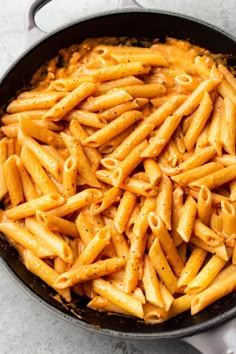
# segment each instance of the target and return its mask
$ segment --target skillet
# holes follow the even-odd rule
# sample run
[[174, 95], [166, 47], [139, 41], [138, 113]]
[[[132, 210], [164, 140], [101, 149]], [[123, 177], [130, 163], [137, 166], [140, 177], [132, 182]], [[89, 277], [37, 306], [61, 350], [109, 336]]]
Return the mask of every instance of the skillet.
[[[235, 39], [211, 26], [196, 20], [175, 14], [151, 10], [130, 10], [116, 11], [93, 16], [71, 24], [45, 37], [24, 54], [9, 70], [2, 79], [0, 87], [0, 106], [4, 106], [19, 90], [26, 86], [35, 70], [47, 60], [55, 56], [58, 50], [89, 37], [98, 37], [107, 35], [114, 36], [157, 37], [164, 41], [166, 36], [170, 36], [189, 40], [193, 43], [207, 48], [216, 53], [222, 53], [229, 57], [228, 64], [235, 65], [236, 58], [236, 43]], [[141, 321], [122, 316], [98, 313], [86, 308], [86, 299], [76, 298], [76, 308], [68, 308], [55, 300], [53, 291], [31, 274], [26, 269], [19, 259], [16, 253], [2, 235], [0, 241], [0, 257], [4, 266], [24, 289], [49, 309], [61, 317], [66, 319], [78, 326], [106, 334], [129, 338], [152, 339], [164, 338], [185, 337], [214, 327], [234, 317], [236, 313], [236, 295], [232, 294], [220, 300], [195, 316], [185, 313], [166, 323], [153, 326], [144, 325]], [[38, 33], [33, 20], [36, 10], [48, 1], [38, 0], [33, 3], [29, 16], [31, 20], [28, 28], [33, 32]]]

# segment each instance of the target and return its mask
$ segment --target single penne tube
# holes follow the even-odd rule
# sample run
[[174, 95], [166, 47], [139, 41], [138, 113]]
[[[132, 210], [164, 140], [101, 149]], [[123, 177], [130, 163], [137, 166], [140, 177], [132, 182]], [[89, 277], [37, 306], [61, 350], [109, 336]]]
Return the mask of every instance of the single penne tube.
[[115, 252], [118, 257], [122, 257], [127, 260], [128, 258], [129, 251], [129, 247], [125, 236], [124, 234], [118, 231], [114, 223], [114, 221], [109, 218], [105, 217], [104, 218], [105, 224], [109, 227], [111, 234], [111, 238], [112, 242]]
[[66, 289], [60, 290], [54, 287], [54, 283], [58, 277], [59, 275], [54, 269], [49, 266], [42, 260], [36, 256], [29, 250], [25, 250], [23, 253], [23, 260], [26, 267], [29, 271], [40, 278], [51, 287], [55, 290], [67, 301], [71, 301], [70, 289]]
[[37, 221], [41, 223], [50, 230], [54, 232], [59, 232], [66, 235], [74, 238], [78, 238], [79, 237], [79, 233], [75, 224], [75, 223], [65, 219], [49, 214], [46, 212], [37, 209], [36, 212], [36, 217]]
[[[137, 195], [139, 195], [147, 197], [153, 197], [157, 195], [159, 190], [158, 186], [154, 186], [149, 183], [142, 180], [140, 180], [136, 178], [130, 177], [125, 180], [125, 182], [120, 185], [119, 188], [126, 190]], [[112, 179], [109, 172], [108, 174], [106, 170], [97, 170], [96, 174], [99, 180], [105, 183], [112, 185]]]
[[182, 118], [181, 116], [173, 115], [169, 116], [168, 116], [164, 122], [157, 131], [155, 135], [150, 140], [149, 144], [146, 149], [142, 152], [142, 157], [156, 157], [160, 154], [171, 138], [175, 130], [179, 124]]
[[25, 91], [21, 92], [18, 96], [18, 98], [26, 98], [24, 99], [35, 97], [43, 97], [45, 95], [49, 95], [53, 97], [53, 96], [58, 97], [58, 96], [64, 97], [65, 95], [65, 93], [63, 93], [60, 95], [58, 95], [58, 93], [57, 91], [49, 90], [32, 90], [28, 91]]
[[114, 120], [106, 125], [105, 127], [97, 131], [91, 135], [87, 138], [83, 140], [83, 144], [84, 146], [93, 147], [98, 147], [105, 144], [110, 141], [110, 140], [124, 131], [143, 117], [142, 113], [138, 111], [133, 110], [124, 113]]
[[188, 310], [191, 308], [191, 300], [192, 298], [190, 294], [187, 294], [183, 295], [178, 298], [174, 299], [173, 303], [172, 304], [168, 313], [167, 319], [171, 319]]
[[1, 121], [6, 125], [16, 123], [18, 123], [21, 117], [31, 120], [37, 120], [41, 119], [42, 115], [47, 111], [45, 110], [31, 110], [33, 111], [28, 111], [15, 113], [9, 114], [5, 114], [1, 117]]
[[16, 161], [16, 155], [11, 155], [13, 156], [8, 157], [3, 166], [3, 170], [5, 178], [5, 180], [9, 195], [12, 207], [13, 206], [14, 207], [23, 202], [24, 202], [24, 196], [21, 178], [18, 167]]
[[126, 90], [122, 88], [122, 89], [115, 88], [102, 95], [94, 97], [90, 97], [87, 101], [80, 105], [80, 109], [89, 111], [90, 112], [98, 112], [106, 109], [126, 102], [132, 100], [133, 97]]
[[25, 220], [25, 224], [27, 228], [31, 233], [35, 235], [47, 246], [54, 251], [56, 255], [57, 255], [61, 258], [67, 263], [71, 264], [73, 260], [73, 256], [71, 248], [68, 245], [64, 240], [51, 231], [41, 223], [40, 223], [33, 217], [27, 217]]
[[189, 242], [191, 236], [194, 229], [195, 221], [197, 213], [197, 204], [194, 199], [190, 196], [188, 196], [181, 210], [181, 212], [178, 224], [176, 229], [178, 233], [185, 242]]
[[1, 131], [5, 134], [4, 135], [10, 138], [16, 138], [17, 136], [19, 126], [18, 123], [15, 123], [11, 124], [4, 126], [1, 127]]
[[111, 156], [119, 160], [123, 160], [130, 153], [131, 153], [134, 148], [139, 144], [144, 141], [154, 128], [154, 124], [141, 124], [128, 135], [121, 143], [112, 153]]
[[161, 166], [161, 168], [164, 172], [170, 176], [173, 176], [184, 172], [203, 165], [208, 161], [213, 158], [213, 157], [216, 153], [215, 149], [211, 147], [206, 147], [201, 149], [200, 149], [195, 153], [184, 161], [174, 168], [168, 168], [166, 169], [165, 167]]
[[208, 92], [206, 92], [203, 97], [191, 123], [189, 128], [186, 133], [184, 137], [184, 142], [187, 149], [189, 152], [193, 148], [196, 142], [206, 123], [210, 116], [213, 106], [212, 101]]
[[98, 114], [86, 111], [87, 110], [73, 110], [71, 111], [66, 115], [65, 120], [66, 120], [70, 121], [74, 119], [78, 121], [79, 123], [83, 125], [100, 129], [101, 128], [105, 126], [106, 120], [99, 117]]
[[106, 55], [109, 53], [109, 55], [121, 54], [125, 55], [146, 54], [152, 54], [155, 52], [150, 48], [145, 48], [136, 46], [124, 45], [118, 45], [120, 46], [113, 45], [109, 45], [99, 44], [94, 48], [95, 53], [99, 53], [101, 56]]
[[223, 154], [220, 156], [215, 156], [214, 161], [221, 164], [221, 165], [226, 166], [226, 167], [234, 164], [235, 166], [236, 162], [236, 156], [227, 154]]
[[41, 240], [30, 232], [29, 231], [25, 226], [18, 224], [12, 221], [5, 221], [7, 222], [2, 222], [0, 225], [0, 231], [6, 235], [9, 238], [10, 242], [16, 242], [16, 243], [33, 252], [37, 257], [42, 258], [46, 258], [53, 257], [55, 256], [55, 252], [50, 248], [45, 245]]
[[135, 99], [107, 109], [101, 112], [97, 113], [100, 119], [104, 120], [108, 122], [113, 120], [117, 118], [120, 115], [128, 111], [133, 110], [138, 110], [142, 108], [148, 103], [148, 99], [144, 98], [137, 98]]
[[28, 201], [17, 206], [11, 208], [5, 211], [7, 217], [11, 219], [16, 220], [22, 219], [26, 217], [34, 215], [36, 212], [36, 210], [46, 211], [55, 207], [62, 206], [60, 205], [64, 204], [65, 200], [62, 196], [57, 193], [53, 193], [55, 194], [50, 194]]
[[59, 274], [61, 274], [67, 271], [68, 269], [68, 264], [59, 257], [58, 256], [54, 258], [54, 262], [53, 267], [55, 271]]
[[236, 265], [232, 264], [230, 264], [224, 268], [219, 273], [215, 278], [211, 284], [212, 285], [222, 281], [223, 280], [227, 277], [231, 275], [231, 274], [235, 274], [236, 266]]
[[93, 71], [91, 73], [95, 80], [100, 81], [106, 81], [118, 79], [126, 77], [132, 75], [140, 75], [145, 74], [149, 72], [151, 68], [149, 65], [145, 65], [140, 62], [134, 62], [130, 63], [127, 63], [114, 65], [109, 67], [100, 68]]
[[60, 78], [51, 82], [49, 87], [52, 89], [54, 89], [57, 91], [65, 92], [72, 91], [83, 82], [93, 82], [93, 78], [89, 75], [84, 75], [86, 74], [78, 76], [66, 77]]
[[62, 174], [61, 167], [57, 160], [45, 150], [43, 146], [41, 145], [33, 138], [24, 134], [20, 129], [18, 132], [18, 140], [20, 144], [26, 146], [31, 152], [32, 153], [37, 156], [37, 159], [47, 172], [53, 176], [57, 181], [62, 182]]
[[163, 302], [160, 288], [160, 284], [156, 274], [156, 272], [147, 254], [144, 258], [144, 267], [142, 279], [145, 295], [147, 301], [158, 307], [163, 307]]
[[196, 219], [194, 223], [194, 226], [193, 231], [194, 235], [198, 237], [206, 243], [211, 247], [216, 247], [220, 245], [223, 242], [222, 237], [217, 234], [207, 226], [200, 221], [200, 219]]
[[76, 269], [77, 266], [92, 264], [96, 259], [105, 247], [109, 244], [111, 237], [111, 233], [108, 227], [106, 226], [105, 226], [96, 233], [93, 238], [86, 246], [75, 261], [70, 269]]
[[100, 162], [103, 167], [105, 167], [105, 169], [112, 171], [119, 165], [119, 160], [113, 157], [104, 157]]
[[199, 293], [208, 287], [209, 285], [219, 273], [223, 268], [225, 266], [226, 262], [216, 255], [213, 255], [210, 259], [196, 276], [196, 277], [191, 280], [185, 290], [186, 293], [191, 294], [195, 294]]
[[227, 67], [222, 64], [220, 64], [219, 63], [218, 68], [222, 74], [223, 74], [225, 78], [234, 89], [236, 90], [236, 80], [234, 76], [229, 70]]
[[194, 59], [194, 63], [196, 67], [196, 69], [198, 73], [201, 77], [205, 79], [210, 77], [210, 73], [211, 73], [210, 67], [212, 66], [212, 61], [208, 56], [204, 55], [202, 56], [198, 56]]
[[60, 217], [62, 217], [71, 213], [85, 206], [89, 205], [93, 202], [102, 198], [103, 194], [102, 191], [101, 191], [97, 189], [89, 188], [85, 190], [78, 193], [73, 196], [69, 197], [62, 206], [56, 207], [49, 211], [50, 214]]
[[183, 241], [182, 237], [179, 234], [177, 230], [178, 225], [181, 213], [181, 210], [183, 206], [183, 193], [184, 195], [183, 189], [179, 186], [177, 186], [173, 191], [172, 195], [172, 199], [171, 218], [171, 236], [176, 247], [178, 247]]
[[33, 121], [29, 119], [24, 117], [20, 117], [19, 122], [20, 127], [22, 131], [24, 134], [29, 136], [46, 144], [51, 145], [57, 148], [64, 147], [65, 147], [65, 144], [59, 134], [52, 131], [44, 127], [39, 127], [39, 125]]
[[165, 86], [159, 83], [150, 83], [152, 84], [139, 85], [125, 86], [121, 88], [124, 90], [130, 95], [134, 98], [152, 98], [161, 95], [165, 94], [166, 90]]
[[53, 193], [58, 193], [59, 191], [56, 185], [48, 175], [37, 158], [36, 158], [35, 154], [30, 151], [26, 146], [23, 146], [22, 148], [20, 157], [23, 164], [26, 169], [34, 182], [41, 192], [45, 195]]
[[71, 155], [72, 156], [73, 156], [76, 161], [77, 170], [79, 175], [84, 179], [85, 183], [92, 187], [100, 187], [100, 184], [93, 169], [92, 168], [80, 142], [76, 137], [72, 136], [69, 135], [62, 132], [61, 135]]
[[169, 311], [170, 308], [174, 300], [174, 299], [173, 295], [170, 292], [162, 282], [160, 282], [160, 291], [162, 298], [163, 304], [163, 308], [165, 311]]
[[153, 325], [165, 322], [167, 320], [168, 316], [168, 312], [164, 309], [155, 305], [151, 303], [147, 302], [147, 303], [143, 305], [144, 315], [144, 321], [145, 323]]
[[127, 223], [125, 231], [126, 236], [131, 240], [131, 239], [133, 235], [133, 230], [134, 224], [140, 211], [141, 207], [141, 203], [137, 202], [134, 207]]
[[17, 156], [16, 160], [16, 164], [17, 164], [21, 179], [22, 186], [25, 200], [28, 202], [28, 201], [37, 199], [38, 198], [41, 196], [39, 192], [36, 188], [30, 176], [27, 171], [23, 165], [23, 164], [19, 157]]
[[189, 283], [195, 278], [199, 271], [208, 253], [206, 250], [196, 247], [195, 247], [192, 252], [190, 256], [181, 273], [177, 283], [177, 288], [178, 292], [184, 292]]
[[7, 138], [7, 157], [10, 157], [15, 154], [15, 139], [13, 138]]
[[186, 97], [183, 95], [178, 95], [171, 97], [159, 107], [144, 120], [145, 124], [153, 124], [157, 127], [161, 125], [165, 120], [166, 118], [172, 114], [178, 108], [180, 104], [182, 104]]
[[236, 181], [235, 179], [233, 180], [229, 183], [230, 195], [230, 200], [233, 202], [235, 202], [236, 198]]
[[235, 272], [233, 273], [223, 278], [225, 279], [219, 280], [220, 281], [214, 283], [204, 290], [192, 298], [191, 305], [191, 314], [194, 315], [201, 311], [203, 309], [219, 299], [234, 291], [236, 286], [236, 279]]
[[98, 200], [94, 202], [90, 205], [90, 211], [92, 215], [95, 215], [100, 213], [118, 201], [119, 201], [122, 191], [121, 189], [116, 187], [113, 187], [105, 191], [101, 200]]
[[131, 313], [123, 309], [119, 306], [113, 304], [113, 303], [101, 296], [95, 296], [87, 305], [87, 307], [98, 311], [109, 312], [117, 313], [119, 314], [131, 316]]
[[110, 80], [106, 82], [101, 82], [99, 85], [99, 86], [93, 94], [95, 96], [97, 96], [102, 95], [115, 88], [123, 88], [124, 86], [139, 85], [144, 85], [144, 82], [138, 78], [134, 76], [128, 76], [120, 79]]
[[202, 81], [186, 100], [179, 107], [175, 112], [174, 114], [177, 116], [186, 116], [192, 113], [200, 103], [201, 102], [206, 91], [209, 93], [210, 92], [221, 82], [218, 78], [212, 78]]
[[207, 147], [209, 145], [208, 136], [210, 124], [210, 121], [208, 121], [204, 127], [197, 140], [196, 145], [196, 152], [199, 149], [204, 148], [202, 147]]
[[196, 87], [198, 83], [198, 81], [193, 78], [194, 77], [188, 74], [184, 73], [183, 74], [179, 74], [174, 77], [175, 81], [180, 89], [186, 89], [186, 91], [190, 91], [192, 92]]
[[[83, 146], [83, 149], [91, 165], [94, 170], [97, 170], [101, 159], [102, 157], [98, 150], [95, 148], [94, 148]], [[74, 119], [72, 119], [70, 123], [69, 130], [70, 128], [70, 133], [81, 142], [88, 137], [88, 133], [84, 130], [78, 121]]]
[[219, 170], [222, 168], [222, 164], [217, 162], [209, 162], [199, 166], [191, 169], [181, 173], [171, 176], [171, 180], [172, 180], [182, 186], [186, 186], [193, 181]]
[[236, 122], [235, 118], [236, 116], [234, 103], [227, 97], [226, 97], [223, 102], [223, 112], [221, 126], [221, 138], [222, 146], [224, 147], [225, 151], [232, 155], [235, 155], [235, 151], [236, 129]]
[[180, 154], [184, 154], [186, 150], [186, 148], [184, 142], [184, 135], [182, 127], [179, 125], [174, 133], [173, 138], [173, 142], [175, 145], [178, 152], [177, 156], [179, 159], [179, 160], [181, 159]]
[[16, 113], [24, 111], [39, 110], [49, 109], [52, 107], [62, 99], [65, 95], [66, 94], [62, 92], [60, 93], [46, 93], [41, 95], [23, 98], [18, 98], [12, 101], [7, 107], [7, 113]]
[[199, 238], [198, 237], [193, 235], [191, 238], [191, 243], [198, 247], [206, 250], [211, 253], [216, 255], [223, 260], [228, 261], [229, 259], [229, 257], [228, 252], [224, 243], [223, 242], [220, 246], [214, 247], [212, 247], [207, 244]]
[[219, 212], [219, 210], [213, 210], [210, 221], [210, 228], [217, 233], [221, 234], [223, 229], [223, 221], [222, 212]]
[[148, 217], [148, 219], [149, 225], [154, 235], [158, 238], [163, 251], [170, 265], [174, 272], [179, 277], [184, 267], [184, 265], [176, 248], [171, 237], [166, 228], [163, 222], [160, 217], [153, 212], [151, 212]]
[[[133, 130], [133, 127], [131, 126], [125, 131], [120, 134], [112, 139], [107, 143], [99, 147], [99, 152], [102, 154], [111, 154], [123, 141]], [[112, 159], [112, 156], [111, 157]]]
[[57, 103], [46, 112], [41, 118], [47, 120], [52, 121], [57, 121], [61, 120], [64, 116], [76, 106], [83, 100], [94, 92], [97, 87], [97, 85], [91, 82], [85, 82], [77, 86], [74, 90], [70, 92]]
[[129, 54], [129, 52], [127, 53], [111, 53], [111, 56], [115, 58], [118, 62], [122, 63], [137, 62], [141, 62], [147, 65], [156, 66], [168, 66], [167, 61], [161, 54], [156, 52], [156, 53], [133, 54]]
[[76, 194], [77, 184], [77, 164], [76, 160], [73, 156], [69, 156], [71, 157], [68, 157], [64, 164], [63, 169], [62, 178], [63, 196], [67, 198]]
[[149, 225], [149, 215], [155, 211], [156, 207], [156, 197], [151, 197], [153, 198], [145, 198], [145, 199], [140, 209], [140, 211], [134, 223], [133, 229], [133, 233], [139, 237], [144, 237], [148, 229]]
[[124, 285], [124, 290], [127, 294], [128, 293], [132, 292], [137, 286], [138, 282], [140, 279], [140, 274], [141, 268], [143, 265], [143, 257], [145, 249], [146, 241], [146, 234], [142, 237], [138, 237], [137, 235], [133, 234], [130, 236], [131, 240], [129, 252], [129, 253], [126, 265], [123, 283]]
[[63, 289], [69, 287], [85, 282], [96, 279], [114, 272], [118, 270], [123, 267], [125, 262], [123, 259], [116, 257], [107, 259], [101, 260], [91, 264], [78, 266], [60, 275], [55, 281], [54, 286], [59, 289]]
[[123, 233], [124, 232], [128, 222], [130, 216], [133, 210], [137, 200], [137, 196], [135, 194], [128, 191], [125, 191], [122, 197], [121, 197], [119, 205], [113, 221], [115, 226], [119, 233]]
[[234, 104], [235, 105], [236, 105], [236, 101], [235, 94], [236, 91], [227, 80], [222, 80], [218, 86], [217, 88], [220, 95], [224, 98], [228, 97]]
[[223, 100], [221, 96], [218, 96], [215, 101], [213, 110], [212, 114], [212, 118], [210, 124], [208, 134], [208, 140], [211, 145], [216, 149], [218, 155], [220, 156], [222, 153], [221, 131], [221, 126], [223, 111]]
[[81, 239], [83, 243], [83, 244], [87, 245], [92, 239], [94, 236], [94, 229], [93, 224], [89, 217], [90, 216], [90, 212], [89, 214], [83, 207], [76, 218], [75, 223]]
[[164, 173], [161, 178], [160, 185], [160, 191], [157, 197], [156, 204], [156, 212], [160, 217], [163, 221], [165, 225], [168, 230], [171, 230], [171, 211], [172, 205], [171, 207], [172, 201], [172, 184], [169, 178]]
[[7, 159], [7, 138], [2, 138], [0, 141], [0, 201], [5, 196], [8, 190], [5, 178], [4, 171], [3, 167], [5, 162]]
[[124, 292], [108, 282], [102, 279], [96, 279], [92, 281], [94, 291], [111, 302], [112, 303], [120, 307], [126, 311], [127, 311], [133, 315], [140, 318], [143, 318], [144, 314], [143, 313], [142, 303], [132, 295], [124, 293]]
[[48, 121], [44, 121], [40, 119], [36, 120], [33, 121], [40, 127], [42, 127], [54, 132], [60, 132], [63, 128], [64, 127], [62, 123], [56, 123]]
[[197, 180], [190, 183], [189, 186], [192, 188], [196, 187], [200, 187], [204, 185], [210, 189], [214, 189], [236, 178], [236, 171], [235, 166], [232, 165], [221, 169], [217, 171], [213, 172], [207, 176], [201, 178]]
[[148, 141], [144, 140], [135, 147], [126, 157], [126, 158], [119, 163], [118, 167], [115, 168], [112, 173], [112, 181], [115, 186], [120, 186], [124, 181], [132, 172], [138, 165], [142, 160], [142, 156], [141, 158], [140, 156], [143, 150], [147, 146], [147, 142]]
[[172, 295], [175, 292], [177, 284], [177, 280], [174, 274], [171, 269], [169, 264], [164, 254], [162, 249], [158, 238], [156, 238], [153, 243], [149, 251], [149, 255], [151, 262], [155, 269], [160, 279]]
[[146, 158], [145, 160], [144, 158], [143, 164], [145, 172], [148, 176], [149, 181], [152, 185], [159, 184], [157, 183], [161, 180], [162, 174], [161, 170], [158, 164], [154, 159], [150, 158]]
[[[212, 200], [212, 204], [215, 206], [216, 206], [220, 205], [222, 200], [224, 200], [228, 201], [231, 199], [221, 194], [215, 193], [211, 191]], [[199, 188], [198, 190], [192, 189], [187, 187], [186, 189], [185, 187], [185, 193], [192, 196], [197, 200], [200, 190]]]
[[202, 186], [199, 192], [197, 203], [197, 211], [198, 217], [201, 221], [201, 222], [207, 226], [210, 224], [211, 215], [212, 209], [212, 197], [211, 192], [205, 185], [203, 186]]
[[227, 201], [223, 201], [221, 202], [222, 220], [222, 231], [225, 236], [229, 236], [229, 237], [234, 234], [236, 235], [236, 213], [235, 206], [231, 203]]

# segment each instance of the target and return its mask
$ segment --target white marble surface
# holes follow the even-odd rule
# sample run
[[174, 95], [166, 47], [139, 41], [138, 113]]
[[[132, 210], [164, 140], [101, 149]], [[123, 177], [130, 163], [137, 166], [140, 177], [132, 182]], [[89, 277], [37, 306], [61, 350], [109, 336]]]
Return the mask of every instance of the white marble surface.
[[[47, 354], [51, 353], [64, 354], [74, 353], [119, 354], [140, 354], [147, 353], [166, 354], [179, 353], [193, 354], [198, 352], [179, 340], [139, 341], [123, 340], [92, 334], [59, 319], [47, 311], [21, 291], [4, 270], [0, 267], [0, 354]], [[154, 1], [150, 0], [143, 1], [139, 0], [140, 4], [161, 9], [184, 13], [200, 18], [217, 26], [236, 36], [236, 0], [184, 0]], [[0, 0], [0, 77], [17, 57], [26, 47], [23, 17], [26, 11], [25, 7], [28, 0]], [[58, 25], [82, 15], [86, 8], [86, 1], [64, 0], [56, 0], [48, 6], [48, 12], [44, 9], [38, 16], [38, 21], [44, 29], [49, 30]], [[109, 8], [114, 8], [119, 1], [104, 1]], [[52, 12], [57, 9], [61, 10], [54, 16], [54, 23], [52, 20]], [[97, 2], [93, 0], [94, 7], [98, 12], [102, 7], [95, 6]], [[80, 8], [76, 10], [72, 8], [80, 2]], [[63, 7], [65, 3], [68, 8]]]

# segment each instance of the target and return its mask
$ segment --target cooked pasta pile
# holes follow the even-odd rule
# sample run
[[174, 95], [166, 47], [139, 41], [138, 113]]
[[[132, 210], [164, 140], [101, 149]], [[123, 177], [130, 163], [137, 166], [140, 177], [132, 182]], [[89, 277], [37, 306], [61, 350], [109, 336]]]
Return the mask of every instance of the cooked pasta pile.
[[147, 48], [134, 46], [129, 43], [119, 44], [119, 38], [88, 39], [82, 43], [60, 51], [57, 57], [48, 62], [34, 75], [30, 90], [22, 92], [9, 103], [2, 117], [0, 148], [0, 197], [5, 208], [1, 213], [0, 229], [18, 251], [26, 267], [59, 293], [67, 302], [73, 301], [73, 293], [89, 297], [88, 307], [101, 311], [114, 312], [143, 319], [147, 323], [160, 323], [188, 310], [194, 315], [215, 301], [235, 290], [236, 278], [236, 79], [226, 65], [206, 50], [184, 41], [168, 38], [165, 44], [156, 42]]

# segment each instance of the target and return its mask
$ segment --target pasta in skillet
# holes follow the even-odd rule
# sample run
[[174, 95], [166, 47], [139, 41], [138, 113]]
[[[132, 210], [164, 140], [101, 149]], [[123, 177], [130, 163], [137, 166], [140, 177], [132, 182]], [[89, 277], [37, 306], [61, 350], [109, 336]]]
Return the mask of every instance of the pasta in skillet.
[[218, 299], [234, 291], [236, 287], [236, 214], [235, 194], [236, 188], [236, 78], [223, 61], [206, 50], [174, 38], [167, 38], [166, 43], [146, 41], [142, 47], [128, 38], [104, 38], [86, 40], [80, 44], [63, 50], [35, 73], [29, 90], [21, 93], [9, 103], [2, 117], [0, 148], [0, 197], [5, 209], [1, 214], [0, 230], [18, 251], [23, 262], [30, 272], [39, 277], [57, 292], [68, 303], [77, 295], [89, 297], [88, 307], [98, 311], [114, 312], [143, 319], [147, 323], [154, 324], [166, 321], [188, 310], [194, 315]]

